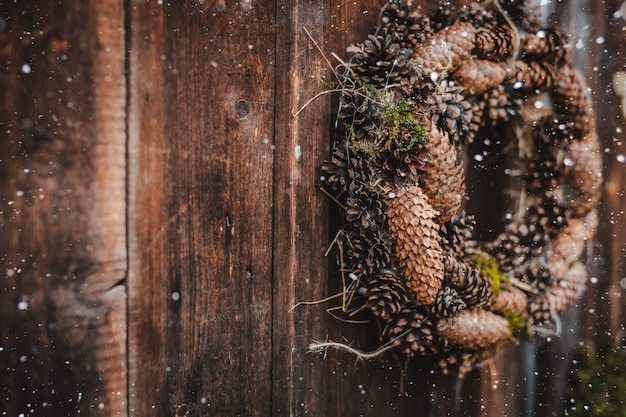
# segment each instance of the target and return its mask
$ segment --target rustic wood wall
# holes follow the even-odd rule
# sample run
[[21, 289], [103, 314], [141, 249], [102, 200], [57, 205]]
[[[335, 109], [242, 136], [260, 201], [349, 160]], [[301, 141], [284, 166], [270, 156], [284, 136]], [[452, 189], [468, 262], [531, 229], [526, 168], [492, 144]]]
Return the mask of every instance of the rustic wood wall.
[[[624, 208], [624, 121], [612, 83], [613, 73], [625, 70], [624, 20], [617, 14], [621, 1], [576, 0], [555, 13], [586, 46], [577, 52], [593, 87], [606, 155], [606, 183], [601, 230], [589, 258], [597, 278], [582, 304], [563, 319], [577, 332], [540, 347], [526, 343], [509, 347], [488, 364], [471, 372], [463, 383], [426, 373], [418, 360], [403, 379], [398, 361], [391, 355], [375, 361], [359, 362], [346, 353], [306, 354], [311, 339], [344, 340], [366, 350], [378, 345], [374, 325], [347, 325], [325, 314], [326, 305], [291, 307], [299, 301], [320, 299], [339, 289], [324, 253], [331, 239], [328, 200], [318, 191], [317, 168], [329, 151], [333, 100], [325, 94], [294, 118], [293, 113], [324, 88], [319, 80], [332, 80], [327, 63], [306, 34], [305, 27], [328, 57], [371, 33], [383, 0], [262, 1], [64, 0], [57, 2], [37, 1], [16, 3], [0, 0], [0, 411], [5, 415], [201, 416], [368, 415], [558, 415], [568, 356], [579, 340], [605, 350], [623, 330]], [[427, 9], [443, 2], [413, 1]]]

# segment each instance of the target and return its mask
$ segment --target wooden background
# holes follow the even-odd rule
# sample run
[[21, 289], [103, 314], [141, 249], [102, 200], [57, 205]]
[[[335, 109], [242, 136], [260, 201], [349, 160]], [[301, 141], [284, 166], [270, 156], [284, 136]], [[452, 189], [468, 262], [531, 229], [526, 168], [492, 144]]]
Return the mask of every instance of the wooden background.
[[[330, 69], [303, 29], [307, 28], [326, 54], [345, 56], [345, 47], [371, 34], [383, 0], [286, 0], [248, 1], [98, 0], [26, 1], [0, 1], [0, 413], [10, 416], [324, 416], [391, 415], [544, 416], [561, 415], [563, 390], [574, 350], [582, 343], [601, 352], [623, 335], [626, 234], [624, 229], [626, 128], [612, 80], [614, 72], [625, 70], [626, 42], [620, 0], [560, 2], [555, 15], [582, 44], [575, 57], [588, 76], [599, 116], [599, 131], [606, 151], [605, 184], [600, 231], [587, 256], [595, 278], [582, 303], [564, 316], [565, 333], [550, 343], [512, 345], [460, 383], [446, 377], [429, 375], [416, 361], [402, 384], [400, 368], [393, 356], [360, 363], [347, 353], [306, 354], [311, 339], [333, 339], [371, 350], [378, 343], [373, 325], [347, 325], [325, 314], [326, 304], [289, 309], [298, 301], [321, 299], [338, 289], [337, 278], [327, 272], [333, 260], [323, 256], [331, 238], [328, 201], [318, 190], [317, 169], [331, 145], [332, 99], [327, 95], [313, 102], [296, 119], [291, 114], [324, 88], [319, 80], [332, 80]], [[421, 1], [426, 10], [444, 2]]]

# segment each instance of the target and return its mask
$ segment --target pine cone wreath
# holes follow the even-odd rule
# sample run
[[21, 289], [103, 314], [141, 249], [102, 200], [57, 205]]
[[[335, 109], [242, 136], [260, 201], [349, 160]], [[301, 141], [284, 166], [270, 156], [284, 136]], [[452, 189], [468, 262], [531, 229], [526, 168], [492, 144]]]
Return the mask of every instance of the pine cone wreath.
[[[342, 270], [355, 274], [362, 286], [363, 305], [383, 324], [382, 339], [387, 341], [381, 351], [394, 347], [407, 356], [430, 355], [443, 373], [465, 374], [474, 361], [513, 338], [526, 335], [530, 326], [550, 326], [578, 297], [585, 286], [587, 271], [579, 259], [597, 229], [597, 206], [602, 190], [602, 162], [594, 115], [586, 84], [569, 62], [571, 46], [568, 36], [556, 27], [545, 28], [532, 1], [471, 2], [461, 9], [448, 5], [427, 16], [403, 1], [391, 0], [381, 10], [377, 31], [360, 44], [349, 49], [354, 55], [341, 63], [335, 144], [320, 171], [324, 190], [341, 207], [344, 221], [339, 235]], [[510, 159], [518, 157], [505, 172], [515, 178], [511, 183], [519, 195], [514, 212], [508, 212], [503, 229], [490, 243], [473, 240], [474, 218], [460, 211], [466, 196], [463, 161], [467, 156], [466, 145], [475, 140], [483, 142], [502, 131], [511, 133]]]

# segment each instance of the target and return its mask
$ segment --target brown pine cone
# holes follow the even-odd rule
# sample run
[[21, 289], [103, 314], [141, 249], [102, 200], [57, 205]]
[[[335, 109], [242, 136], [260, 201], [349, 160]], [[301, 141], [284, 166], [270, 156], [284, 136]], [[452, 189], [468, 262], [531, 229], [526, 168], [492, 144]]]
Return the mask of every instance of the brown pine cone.
[[375, 129], [379, 127], [383, 120], [381, 110], [381, 105], [376, 96], [371, 92], [366, 92], [356, 93], [349, 90], [345, 90], [340, 97], [340, 109], [337, 118], [339, 127], [345, 131], [348, 142], [360, 142], [367, 138]]
[[528, 33], [524, 38], [521, 49], [522, 57], [527, 60], [533, 60], [540, 59], [554, 64], [561, 65], [568, 60], [569, 51], [571, 50], [571, 44], [568, 36], [557, 28], [543, 28], [534, 33]]
[[465, 302], [454, 288], [447, 286], [442, 286], [437, 295], [435, 302], [431, 308], [431, 311], [434, 316], [438, 318], [445, 318], [458, 316], [467, 306]]
[[507, 120], [519, 113], [519, 105], [515, 102], [511, 100], [510, 96], [506, 91], [504, 85], [499, 84], [495, 86], [483, 94], [482, 100], [484, 103], [484, 117], [480, 121], [480, 125], [495, 126], [501, 120], [507, 121]]
[[440, 226], [449, 220], [458, 212], [465, 194], [464, 173], [462, 163], [458, 161], [456, 148], [451, 144], [447, 133], [441, 131], [433, 121], [431, 125], [426, 145], [431, 159], [429, 166], [421, 178], [422, 191], [429, 197], [429, 202], [438, 213], [435, 220]]
[[401, 310], [398, 315], [391, 319], [383, 331], [383, 334], [389, 338], [393, 345], [398, 346], [403, 353], [410, 357], [416, 355], [426, 355], [433, 354], [437, 352], [434, 335], [434, 326], [432, 322], [429, 318], [428, 312], [418, 306], [410, 305]]
[[442, 248], [446, 254], [448, 253], [458, 258], [461, 258], [467, 255], [466, 251], [468, 243], [472, 237], [472, 232], [476, 223], [474, 217], [463, 212], [458, 216], [454, 216], [440, 228], [440, 233], [442, 240]]
[[414, 52], [411, 61], [413, 67], [417, 74], [426, 79], [430, 79], [434, 81], [445, 78], [464, 62], [470, 58], [474, 43], [476, 29], [469, 22], [458, 22], [448, 26], [428, 37]]
[[511, 332], [508, 326], [508, 321], [503, 317], [491, 312], [480, 309], [474, 310], [466, 310], [456, 317], [447, 319], [443, 319], [438, 322], [436, 328], [437, 332], [448, 344], [472, 351], [476, 351], [493, 346], [512, 337]]
[[555, 320], [556, 315], [566, 310], [577, 300], [584, 285], [587, 279], [587, 271], [585, 266], [580, 262], [574, 262], [562, 279], [556, 282], [554, 286], [548, 288], [543, 292], [531, 298], [528, 305], [528, 312], [533, 321], [538, 324]]
[[574, 129], [581, 133], [576, 137], [581, 138], [586, 136], [595, 126], [594, 112], [587, 91], [587, 85], [584, 79], [574, 67], [568, 64], [563, 66], [556, 74], [556, 78], [552, 93], [553, 105], [556, 114], [573, 123]]
[[373, 314], [379, 317], [385, 321], [389, 320], [408, 304], [409, 300], [409, 294], [408, 289], [404, 283], [404, 279], [394, 274], [388, 273], [381, 273], [370, 280], [367, 285], [366, 302], [366, 306], [371, 310]]
[[526, 312], [528, 301], [526, 293], [515, 287], [509, 286], [501, 291], [489, 307], [490, 310], [503, 315], [507, 313], [514, 313], [520, 315]]
[[602, 170], [602, 156], [600, 151], [598, 138], [595, 129], [586, 134], [584, 139], [579, 141], [573, 141], [569, 146], [569, 152], [567, 152], [564, 162], [565, 167], [564, 182], [571, 187], [570, 200], [569, 199], [570, 211], [577, 217], [583, 217], [597, 205], [601, 196], [603, 183]]
[[346, 192], [351, 183], [355, 180], [362, 181], [367, 181], [366, 172], [362, 169], [360, 159], [357, 155], [355, 149], [351, 146], [344, 143], [337, 145], [331, 149], [331, 156], [329, 160], [323, 162], [320, 169], [322, 181], [334, 191], [341, 195]]
[[476, 266], [463, 259], [459, 259], [450, 254], [445, 254], [444, 259], [445, 273], [446, 281], [450, 283], [450, 287], [456, 290], [462, 300], [469, 307], [476, 307], [488, 305], [493, 301], [493, 292], [492, 283], [480, 274], [480, 272]]
[[551, 64], [541, 61], [533, 61], [527, 62], [518, 60], [514, 64], [510, 75], [507, 79], [505, 85], [506, 89], [512, 94], [522, 97], [539, 94], [547, 91], [554, 85], [555, 71]]
[[531, 259], [541, 256], [544, 247], [550, 239], [544, 228], [538, 224], [532, 224], [525, 221], [517, 221], [507, 224], [504, 231], [488, 246], [491, 254], [497, 259], [500, 266], [506, 271], [519, 266]]
[[428, 202], [427, 198], [417, 185], [400, 189], [389, 199], [387, 214], [390, 234], [395, 244], [395, 249], [403, 275], [416, 303], [421, 305], [433, 303], [440, 288], [443, 280], [444, 268], [442, 259], [443, 255], [440, 243], [439, 226], [434, 220], [438, 214]]
[[487, 60], [471, 59], [460, 65], [456, 71], [451, 75], [456, 85], [463, 89], [466, 95], [478, 95], [483, 93], [493, 87], [502, 83], [506, 77], [506, 73], [505, 64]]
[[368, 39], [364, 42], [362, 51], [356, 53], [351, 60], [350, 67], [355, 73], [360, 81], [381, 90], [390, 85], [400, 84], [401, 81], [410, 78], [409, 67], [407, 59], [409, 52], [398, 43], [393, 35], [386, 33], [374, 35], [369, 35]]
[[466, 142], [471, 130], [478, 130], [479, 122], [474, 120], [472, 108], [472, 104], [462, 93], [462, 89], [452, 86], [445, 80], [435, 86], [437, 87], [433, 90], [429, 89], [424, 93], [431, 119], [441, 130], [446, 131], [453, 142], [462, 143]]
[[370, 276], [376, 274], [380, 269], [385, 267], [390, 263], [391, 257], [391, 242], [388, 236], [381, 232], [368, 229], [358, 229], [348, 235], [345, 241], [350, 269]]
[[416, 183], [427, 168], [430, 158], [423, 142], [415, 143], [412, 148], [408, 150], [401, 150], [396, 143], [392, 141], [389, 146], [375, 154], [371, 163], [374, 169], [379, 172], [383, 178], [393, 184]]
[[380, 194], [367, 188], [361, 183], [353, 182], [350, 188], [350, 194], [346, 200], [346, 214], [345, 218], [348, 223], [351, 223], [352, 227], [356, 229], [360, 228], [376, 230], [380, 229], [385, 223], [386, 219], [385, 214], [387, 207], [386, 203]]
[[569, 219], [567, 227], [562, 229], [552, 245], [552, 251], [548, 258], [547, 264], [557, 280], [563, 277], [568, 270], [571, 264], [575, 262], [581, 255], [585, 247], [594, 235], [598, 225], [598, 218], [596, 210], [592, 210], [583, 219], [575, 218]]
[[476, 36], [475, 47], [473, 53], [479, 58], [497, 62], [505, 60], [514, 52], [517, 41], [515, 32], [507, 25], [499, 25], [494, 27], [486, 27], [477, 31]]

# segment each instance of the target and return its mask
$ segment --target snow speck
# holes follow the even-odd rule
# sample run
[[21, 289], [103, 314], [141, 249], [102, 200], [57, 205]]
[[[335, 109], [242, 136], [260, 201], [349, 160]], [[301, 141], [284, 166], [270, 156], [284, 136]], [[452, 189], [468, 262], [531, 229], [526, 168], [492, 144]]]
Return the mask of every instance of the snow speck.
[[563, 163], [565, 166], [570, 167], [574, 166], [574, 161], [570, 158], [564, 158]]
[[626, 290], [626, 277], [622, 277], [619, 282], [619, 283], [622, 288], [622, 289]]
[[212, 62], [211, 60], [210, 65], [215, 68], [218, 66], [217, 62], [213, 61]]
[[175, 291], [171, 293], [171, 299], [174, 301], [179, 301], [181, 297], [180, 293], [176, 291]]
[[474, 160], [478, 162], [482, 162], [484, 159], [483, 155], [479, 154], [475, 154], [474, 156]]
[[605, 42], [605, 38], [602, 36], [600, 36], [596, 38], [596, 44], [604, 44]]
[[250, 50], [252, 50], [254, 47], [254, 45], [250, 44], [246, 47]]
[[32, 72], [32, 68], [31, 67], [28, 63], [23, 63], [21, 67], [21, 72], [25, 74], [29, 74]]
[[357, 275], [353, 273], [349, 273], [348, 276], [352, 281], [356, 281], [358, 279]]
[[29, 309], [29, 305], [28, 301], [22, 300], [17, 305], [17, 309], [20, 311], [25, 311]]
[[578, 39], [575, 45], [575, 48], [578, 50], [580, 50], [584, 48], [584, 44], [582, 39]]
[[533, 104], [536, 109], [542, 109], [544, 106], [544, 102], [540, 100], [536, 100]]
[[544, 30], [538, 30], [536, 34], [537, 38], [542, 38], [540, 39], [546, 38], [546, 31]]
[[430, 73], [430, 77], [431, 81], [436, 82], [439, 80], [440, 76], [438, 73], [433, 71], [433, 72]]
[[616, 160], [621, 163], [626, 163], [626, 155], [622, 154], [620, 154], [616, 156]]
[[99, 403], [97, 407], [101, 410], [104, 409], [105, 406], [104, 403]]
[[594, 276], [590, 278], [590, 282], [595, 285], [596, 284], [599, 282], [599, 278]]
[[522, 88], [524, 84], [522, 81], [518, 81], [513, 84], [513, 89], [517, 89], [515, 90]]
[[27, 356], [23, 355], [19, 357], [19, 362], [22, 363], [26, 362], [27, 358]]
[[300, 159], [301, 155], [301, 146], [297, 144], [294, 148], [294, 156], [297, 163]]

